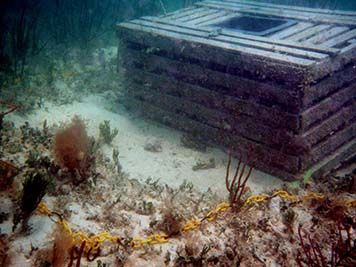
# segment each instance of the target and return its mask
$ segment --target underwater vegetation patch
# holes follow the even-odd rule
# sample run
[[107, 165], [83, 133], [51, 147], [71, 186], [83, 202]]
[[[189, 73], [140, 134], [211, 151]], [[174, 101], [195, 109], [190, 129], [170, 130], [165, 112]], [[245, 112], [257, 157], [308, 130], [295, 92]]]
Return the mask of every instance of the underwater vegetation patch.
[[56, 160], [61, 166], [62, 168], [66, 168], [74, 175], [79, 175], [78, 180], [74, 183], [79, 183], [84, 180], [87, 176], [88, 171], [92, 165], [94, 160], [93, 155], [90, 154], [93, 143], [87, 133], [86, 128], [84, 121], [77, 116], [75, 116], [70, 124], [66, 125], [63, 129], [59, 129], [55, 135], [54, 140], [54, 153]]

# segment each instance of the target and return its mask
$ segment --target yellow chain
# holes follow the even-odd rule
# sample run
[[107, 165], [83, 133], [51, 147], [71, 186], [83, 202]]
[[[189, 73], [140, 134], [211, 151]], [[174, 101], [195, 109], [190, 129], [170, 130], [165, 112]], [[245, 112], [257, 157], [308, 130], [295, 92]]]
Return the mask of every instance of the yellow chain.
[[297, 202], [299, 200], [297, 196], [290, 195], [287, 191], [281, 190], [276, 191], [272, 196], [275, 197], [273, 196], [278, 196], [288, 201], [293, 202]]
[[321, 201], [325, 199], [325, 196], [322, 194], [314, 192], [309, 192], [304, 196], [302, 197], [304, 201], [310, 200], [314, 200], [313, 199]]
[[150, 245], [167, 243], [168, 241], [168, 236], [165, 234], [153, 234], [146, 238], [135, 238], [131, 241], [131, 245], [134, 249], [138, 249], [143, 247], [146, 245]]
[[212, 221], [215, 220], [220, 212], [225, 212], [229, 207], [230, 209], [230, 204], [226, 202], [221, 202], [223, 203], [218, 204], [215, 209], [214, 209], [208, 213], [205, 217], [208, 221]]
[[260, 194], [262, 195], [253, 195], [247, 198], [244, 204], [244, 206], [245, 206], [255, 203], [259, 203], [267, 201], [267, 200], [271, 197], [265, 194]]
[[187, 232], [193, 230], [194, 230], [200, 227], [201, 223], [202, 223], [201, 220], [200, 220], [196, 218], [192, 218], [192, 219], [186, 222], [182, 229], [182, 232]]
[[65, 220], [61, 220], [58, 222], [61, 226], [62, 224], [62, 226], [67, 233], [71, 236], [73, 235], [73, 233], [67, 221]]
[[[293, 195], [290, 194], [286, 191], [282, 190], [278, 190], [270, 196], [265, 194], [255, 195], [248, 197], [244, 204], [244, 206], [261, 203], [261, 202], [265, 202], [269, 199], [273, 197], [278, 196], [284, 199], [293, 203], [300, 201], [308, 201], [313, 200], [322, 201], [325, 199], [325, 195], [324, 195], [320, 193], [313, 192], [309, 192], [305, 195], [300, 197]], [[344, 206], [349, 208], [355, 206], [356, 206], [356, 200], [354, 199], [350, 199], [348, 200], [342, 200], [341, 202]]]
[[48, 208], [43, 202], [42, 203], [41, 201], [37, 207], [37, 211], [41, 213], [42, 214], [49, 216], [53, 214], [52, 213]]
[[[72, 230], [69, 225], [69, 224], [66, 220], [62, 219], [61, 219], [56, 222], [61, 225], [66, 232], [70, 235], [72, 239], [73, 245], [79, 245], [84, 241], [86, 241], [84, 250], [87, 252], [91, 249], [93, 250], [97, 250], [105, 241], [109, 241], [113, 243], [116, 243], [119, 239], [119, 237], [116, 237], [111, 235], [107, 232], [103, 232], [96, 235], [94, 235], [90, 237], [85, 233], [80, 231], [74, 232]], [[49, 216], [53, 215], [53, 214], [46, 205], [42, 202], [37, 206], [37, 211], [42, 214]]]
[[[113, 243], [118, 243], [120, 237], [111, 235], [111, 234], [105, 231], [93, 236], [89, 236], [85, 233], [80, 231], [74, 232], [73, 231], [66, 220], [61, 218], [56, 222], [61, 225], [63, 228], [72, 238], [74, 245], [80, 245], [85, 240], [85, 246], [84, 250], [87, 252], [90, 250], [98, 250], [102, 244], [107, 241]], [[306, 201], [315, 199], [321, 201], [326, 197], [322, 194], [313, 192], [309, 192], [305, 195], [300, 197], [290, 194], [286, 191], [282, 190], [278, 190], [271, 195], [263, 194], [257, 195], [253, 195], [247, 198], [243, 205], [244, 206], [265, 202], [273, 197], [279, 196], [281, 198], [291, 202]], [[216, 219], [219, 213], [224, 212], [230, 208], [230, 204], [226, 202], [222, 202], [209, 212], [207, 214], [203, 219], [193, 218], [187, 221], [183, 226], [181, 231], [186, 232], [194, 230], [200, 227], [204, 219], [210, 222]], [[132, 248], [139, 249], [147, 245], [161, 244], [169, 242], [167, 234], [158, 233], [160, 234], [155, 233], [145, 238], [138, 237], [133, 239], [130, 244]], [[37, 207], [37, 211], [42, 214], [49, 216], [58, 215], [57, 213], [53, 213], [42, 201]], [[351, 207], [356, 206], [356, 200], [354, 199], [342, 200], [343, 205], [350, 208]]]

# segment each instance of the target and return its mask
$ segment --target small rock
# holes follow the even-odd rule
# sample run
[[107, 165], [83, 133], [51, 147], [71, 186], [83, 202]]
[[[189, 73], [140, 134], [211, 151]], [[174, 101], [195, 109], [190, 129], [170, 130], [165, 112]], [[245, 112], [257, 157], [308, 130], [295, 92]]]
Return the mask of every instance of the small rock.
[[71, 191], [71, 189], [69, 185], [65, 184], [63, 185], [59, 188], [59, 192], [63, 195], [68, 195]]
[[209, 169], [216, 168], [215, 158], [214, 160], [214, 158], [210, 158], [209, 161], [206, 162], [198, 161], [192, 168], [193, 171]]
[[144, 146], [144, 150], [151, 152], [157, 153], [158, 152], [162, 152], [162, 147], [160, 142], [158, 141], [157, 141], [153, 143], [148, 143]]

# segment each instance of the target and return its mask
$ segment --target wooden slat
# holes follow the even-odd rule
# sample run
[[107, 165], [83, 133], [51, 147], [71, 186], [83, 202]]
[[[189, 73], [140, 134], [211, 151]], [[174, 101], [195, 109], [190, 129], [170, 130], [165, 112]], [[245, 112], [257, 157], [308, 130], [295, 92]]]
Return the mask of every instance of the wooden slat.
[[308, 168], [332, 153], [338, 148], [354, 139], [356, 135], [356, 122], [347, 127], [335, 133], [326, 140], [322, 142], [311, 151], [309, 155], [302, 158], [301, 165], [302, 163], [301, 169], [304, 170], [308, 169]]
[[199, 37], [190, 36], [165, 30], [159, 30], [155, 29], [153, 34], [152, 28], [132, 23], [121, 23], [118, 29], [121, 39], [153, 47], [158, 47], [170, 53], [195, 60], [205, 60], [221, 66], [227, 66], [237, 72], [243, 72], [246, 74], [251, 71], [256, 74], [256, 79], [266, 80], [267, 78], [282, 82], [287, 85], [292, 87], [299, 83], [304, 79], [305, 75], [302, 68], [295, 64], [272, 60], [266, 60], [266, 54], [268, 57], [268, 51], [260, 55], [253, 53], [256, 50], [241, 48], [241, 46], [228, 45], [222, 42]]
[[[310, 107], [310, 105], [348, 83], [353, 82], [356, 78], [356, 70], [353, 65], [351, 65], [345, 69], [334, 74], [330, 77], [310, 87], [308, 86], [303, 89], [303, 104], [299, 104], [297, 97], [294, 93], [279, 87], [275, 84], [270, 84], [266, 82], [261, 83], [253, 80], [228, 74], [229, 73], [224, 74], [219, 71], [212, 70], [207, 66], [200, 62], [197, 64], [192, 64], [188, 61], [184, 63], [173, 60], [165, 59], [161, 59], [157, 56], [153, 56], [144, 60], [148, 62], [159, 62], [163, 67], [167, 65], [168, 75], [178, 75], [179, 79], [188, 79], [187, 82], [203, 81], [205, 85], [218, 90], [222, 90], [222, 88], [230, 88], [229, 94], [233, 92], [241, 92], [240, 96], [238, 93], [235, 95], [241, 97], [241, 94], [248, 94], [249, 88], [255, 88], [254, 93], [255, 95], [260, 96], [259, 100], [270, 99], [270, 102], [284, 107], [288, 107], [290, 112], [298, 112], [306, 107]], [[177, 71], [172, 73], [170, 70], [174, 65]], [[205, 73], [204, 78], [202, 77], [201, 73]], [[235, 89], [237, 85], [238, 90]]]
[[[192, 62], [188, 60], [172, 58], [155, 54], [140, 53], [139, 47], [134, 49], [125, 49], [126, 52], [122, 51], [121, 55], [122, 61], [125, 57], [125, 62], [122, 63], [122, 67], [126, 69], [126, 65], [141, 65], [145, 67], [145, 70], [151, 70], [155, 73], [161, 73], [165, 75], [190, 84], [197, 85], [224, 95], [236, 97], [243, 99], [248, 99], [265, 106], [279, 108], [290, 113], [297, 113], [302, 110], [299, 91], [286, 90], [285, 88], [272, 82], [266, 81], [260, 82], [255, 80], [229, 73], [230, 69], [220, 70], [211, 69], [202, 62]], [[250, 88], [254, 88], [252, 92]]]
[[[270, 44], [274, 46], [281, 46], [308, 51], [324, 54], [331, 55], [333, 56], [338, 54], [339, 49], [324, 47], [323, 46], [305, 45], [294, 42], [290, 42], [286, 40], [282, 40], [272, 39], [268, 37], [264, 37], [256, 36], [240, 33], [236, 31], [227, 31], [224, 29], [222, 29], [221, 34], [226, 35], [230, 37], [235, 37], [241, 39], [253, 41], [259, 43]], [[206, 26], [202, 27], [189, 27], [188, 25], [176, 22], [170, 20], [160, 19], [153, 17], [143, 17], [142, 20], [144, 20], [172, 26], [176, 26], [182, 29], [194, 30], [205, 33], [205, 37], [209, 36], [210, 32], [217, 29], [214, 27], [210, 27]], [[236, 16], [239, 16], [238, 12]]]
[[[250, 40], [246, 38], [238, 38], [235, 33], [235, 31], [227, 30], [226, 29], [222, 30], [220, 35], [214, 36], [209, 36], [210, 32], [208, 30], [198, 29], [184, 25], [176, 23], [163, 22], [151, 17], [146, 18], [141, 18], [146, 21], [140, 21], [141, 23], [151, 27], [156, 27], [167, 30], [184, 32], [195, 36], [204, 37], [210, 40], [214, 40], [224, 42], [225, 44], [229, 44], [241, 46], [245, 46], [247, 48], [255, 48], [265, 50], [265, 52], [276, 51], [281, 53], [275, 53], [274, 58], [278, 55], [278, 59], [279, 58], [287, 56], [292, 56], [305, 58], [312, 59], [322, 59], [327, 57], [327, 55], [319, 53], [313, 52], [282, 46], [276, 44], [272, 44], [261, 42], [257, 42], [254, 40]], [[285, 60], [289, 60], [287, 57]], [[306, 61], [304, 64], [308, 64]], [[213, 28], [210, 30], [214, 30]], [[283, 53], [284, 55], [280, 55]]]
[[273, 129], [262, 123], [257, 121], [253, 118], [242, 114], [238, 116], [224, 112], [218, 109], [212, 109], [192, 101], [188, 97], [175, 96], [166, 92], [170, 89], [165, 88], [161, 85], [155, 87], [147, 84], [144, 86], [139, 82], [129, 80], [130, 96], [141, 99], [151, 104], [166, 110], [169, 110], [178, 114], [184, 114], [188, 117], [212, 127], [224, 130], [227, 134], [238, 135], [265, 145], [272, 148], [279, 149], [282, 142], [286, 144], [284, 151], [284, 153], [297, 156], [295, 149], [289, 149], [289, 145], [293, 148], [285, 138], [289, 138], [287, 134], [284, 134], [282, 130]]
[[175, 19], [175, 21], [184, 22], [189, 22], [198, 18], [201, 18], [219, 12], [218, 10], [210, 9], [205, 9], [207, 10], [198, 11], [190, 15], [182, 17], [178, 19]]
[[[140, 27], [146, 26], [152, 31], [156, 33], [167, 31], [165, 35], [170, 34], [168, 35], [174, 36], [175, 32], [180, 33], [177, 37], [181, 39], [186, 38], [193, 42], [201, 42], [207, 44], [214, 45], [218, 48], [223, 49], [231, 49], [232, 51], [241, 52], [245, 54], [254, 54], [254, 56], [260, 56], [273, 61], [277, 61], [286, 62], [297, 65], [308, 66], [314, 63], [314, 61], [298, 57], [295, 55], [284, 55], [280, 53], [273, 52], [273, 46], [268, 44], [258, 43], [244, 39], [239, 39], [233, 36], [213, 36], [209, 37], [209, 31], [196, 29], [185, 27], [180, 27], [180, 25], [170, 25], [166, 23], [155, 22], [146, 20], [137, 21], [137, 26]], [[279, 48], [277, 45], [275, 49]], [[260, 48], [266, 49], [264, 51]]]
[[348, 126], [356, 121], [356, 103], [352, 104], [341, 108], [342, 109], [330, 117], [324, 120], [320, 123], [301, 135], [300, 138], [302, 140], [311, 147], [315, 147], [320, 142], [327, 139], [330, 135], [332, 133], [336, 132], [340, 129], [344, 128]]
[[[270, 44], [274, 46], [282, 46], [314, 52], [323, 54], [334, 55], [338, 54], [339, 49], [330, 48], [319, 46], [309, 45], [305, 45], [285, 40], [280, 40], [272, 39], [268, 37], [263, 37], [244, 34], [236, 31], [228, 31], [222, 28], [221, 34], [231, 37], [253, 41], [259, 43]], [[153, 21], [157, 23], [163, 23], [172, 26], [176, 26], [183, 29], [189, 29], [189, 30], [193, 29], [205, 33], [205, 37], [209, 35], [210, 32], [217, 28], [207, 26], [201, 27], [195, 27], [193, 28], [186, 25], [174, 21], [158, 19], [154, 17], [145, 17], [141, 18], [149, 21]], [[236, 15], [239, 16], [239, 14]]]
[[[199, 85], [206, 86], [209, 84], [214, 84], [219, 76], [212, 76], [205, 73], [203, 67], [199, 72], [199, 69], [182, 63], [176, 62], [159, 57], [153, 55], [149, 57], [143, 56], [139, 56], [134, 52], [126, 51], [126, 59], [123, 59], [123, 65], [127, 68], [136, 67], [138, 62], [147, 62], [147, 65], [141, 67], [147, 72], [162, 73], [167, 76], [175, 77], [175, 79], [193, 83], [199, 80]], [[236, 97], [223, 96], [219, 97], [223, 100], [222, 104], [225, 110], [229, 113], [237, 115], [244, 114], [256, 118], [261, 121], [268, 122], [271, 127], [290, 129], [292, 131], [297, 131], [299, 126], [299, 116], [297, 115], [282, 111], [276, 107], [270, 107]], [[220, 82], [223, 87], [225, 82], [230, 88], [237, 91], [247, 83], [233, 85], [236, 79], [228, 80], [230, 79], [223, 78]], [[219, 86], [215, 86], [218, 93], [219, 91]], [[247, 90], [254, 87], [247, 87]]]
[[[269, 61], [267, 62], [264, 56], [268, 56], [271, 54], [267, 51], [251, 54], [255, 51], [244, 47], [236, 46], [221, 41], [213, 40], [202, 37], [197, 38], [182, 37], [182, 34], [176, 34], [169, 31], [155, 29], [153, 33], [158, 34], [154, 37], [156, 42], [158, 38], [161, 40], [156, 43], [155, 47], [160, 47], [162, 42], [170, 41], [170, 38], [158, 37], [161, 35], [174, 38], [172, 39], [173, 43], [169, 45], [174, 47], [177, 42], [173, 40], [188, 41], [185, 46], [185, 51], [179, 51], [179, 54], [186, 52], [192, 47], [194, 42], [194, 48], [196, 48], [196, 42], [201, 43], [200, 50], [191, 51], [196, 55], [191, 54], [188, 56], [195, 58], [199, 58], [197, 53], [204, 50], [203, 47], [207, 49], [203, 55], [202, 53], [200, 58], [204, 58], [215, 53], [219, 54], [219, 56], [214, 56], [213, 61], [221, 62], [222, 65], [226, 65], [227, 61], [231, 64], [231, 54], [227, 58], [223, 59], [224, 52], [229, 51], [235, 51], [240, 53], [236, 62], [244, 62], [243, 57], [248, 58], [249, 66], [244, 71], [250, 71], [254, 67], [263, 69], [255, 70], [255, 73], [261, 73], [262, 79], [268, 77], [278, 82], [280, 81], [289, 85], [295, 85], [293, 81], [299, 80], [297, 83], [304, 83], [303, 79], [299, 81], [300, 75], [304, 76], [305, 72], [294, 69], [291, 63], [294, 63], [288, 59], [290, 64], [286, 65], [285, 63], [281, 62], [283, 57], [279, 57], [279, 60]], [[293, 62], [300, 65], [299, 68], [309, 65], [308, 71], [308, 75], [316, 81], [332, 73], [341, 69], [350, 62], [356, 59], [356, 51], [354, 48], [354, 44], [337, 51], [341, 56], [330, 58], [321, 59], [317, 65], [312, 65], [311, 61], [307, 62], [303, 61]], [[138, 21], [137, 24], [127, 26], [128, 24], [123, 23], [119, 25], [139, 31], [143, 29], [148, 32], [152, 32], [153, 28], [149, 26], [142, 26], [143, 21]], [[239, 68], [246, 66], [243, 64], [239, 64]], [[130, 35], [130, 33], [126, 31], [126, 35]], [[256, 65], [250, 64], [255, 61]], [[179, 28], [185, 32], [186, 30]], [[127, 38], [127, 36], [123, 36], [123, 38]], [[194, 31], [189, 29], [188, 31]], [[219, 43], [220, 47], [217, 46]]]
[[[308, 12], [302, 12], [290, 9], [288, 5], [282, 5], [279, 7], [274, 6], [270, 6], [263, 4], [259, 6], [244, 3], [225, 0], [223, 1], [210, 0], [206, 0], [201, 3], [212, 3], [226, 6], [244, 8], [244, 9], [260, 11], [270, 13], [268, 14], [275, 13], [283, 13], [286, 17], [297, 18], [297, 16], [305, 19], [306, 20], [316, 20], [321, 19], [326, 20], [323, 22], [330, 23], [340, 23], [340, 22], [353, 24], [356, 20], [356, 16], [346, 16], [338, 14], [330, 13], [317, 13], [312, 11]], [[199, 6], [199, 3], [196, 4]]]
[[286, 39], [290, 41], [295, 41], [299, 42], [314, 36], [315, 35], [319, 34], [322, 32], [323, 32], [328, 29], [332, 28], [332, 26], [327, 24], [323, 24], [321, 25], [317, 25], [313, 27], [307, 29], [301, 32], [291, 36], [287, 38]]
[[[295, 146], [292, 142], [292, 138], [293, 134], [284, 129], [274, 129], [270, 127], [270, 123], [263, 122], [263, 118], [259, 116], [254, 117], [241, 113], [236, 116], [224, 107], [224, 102], [231, 97], [217, 94], [214, 98], [211, 91], [191, 85], [180, 84], [179, 88], [173, 84], [178, 81], [171, 83], [165, 82], [166, 78], [158, 75], [154, 76], [150, 73], [144, 72], [142, 70], [133, 68], [127, 73], [130, 73], [127, 83], [131, 89], [131, 94], [136, 97], [140, 97], [146, 101], [161, 107], [169, 108], [179, 113], [183, 112], [190, 117], [214, 127], [224, 130], [228, 133], [241, 135], [246, 138], [251, 139], [275, 148], [279, 149], [281, 144], [285, 144], [285, 153], [292, 155], [296, 155]], [[141, 74], [133, 76], [134, 71]]]
[[[185, 83], [176, 81], [173, 79], [160, 76], [154, 74], [150, 74], [139, 69], [134, 69], [129, 72], [132, 73], [137, 73], [138, 79], [142, 79], [142, 83], [146, 83], [155, 88], [160, 88], [164, 92], [174, 95], [178, 94], [189, 99], [188, 102], [193, 101], [213, 109], [217, 109], [221, 111], [226, 111], [223, 105], [226, 101], [223, 94], [215, 92], [209, 92], [209, 90], [197, 86], [193, 86]], [[326, 120], [322, 122], [304, 134], [303, 135], [303, 139], [305, 139], [307, 143], [313, 146], [323, 138], [340, 127], [340, 125], [346, 121], [347, 124], [356, 114], [356, 104], [343, 109]], [[284, 134], [278, 130], [271, 131], [264, 127], [256, 121], [254, 121], [255, 126], [250, 125], [250, 130], [247, 132], [239, 133], [248, 137], [250, 131], [251, 138], [267, 144], [280, 144], [287, 138], [282, 136]], [[264, 133], [265, 138], [267, 135], [267, 140], [258, 139], [252, 137], [254, 127], [256, 127]], [[244, 124], [244, 120], [247, 121], [252, 119], [241, 114], [238, 119], [239, 122], [235, 121], [238, 124]], [[221, 115], [218, 110], [216, 114], [221, 117], [222, 121], [225, 117], [227, 122], [228, 120], [226, 115]], [[293, 146], [292, 140], [289, 145]], [[288, 149], [288, 144], [285, 148]], [[127, 76], [133, 76], [131, 74]], [[157, 99], [161, 99], [158, 96]]]
[[315, 65], [309, 70], [310, 79], [314, 79], [314, 81], [317, 81], [326, 76], [332, 75], [334, 73], [341, 70], [346, 66], [350, 64], [354, 64], [356, 60], [356, 43], [351, 43], [351, 44], [341, 49], [340, 50], [339, 55], [334, 57], [330, 59], [322, 60]]
[[[245, 34], [225, 29], [222, 29], [221, 32], [222, 35], [250, 40], [254, 42], [259, 42], [267, 44], [270, 44], [274, 46], [282, 46], [291, 48], [295, 50], [302, 50], [303, 52], [298, 54], [302, 54], [304, 52], [307, 54], [303, 54], [308, 56], [308, 52], [313, 52], [321, 54], [326, 54], [332, 56], [334, 56], [338, 54], [340, 50], [338, 49], [331, 50], [327, 49], [324, 48], [326, 47], [319, 46], [319, 47], [312, 45], [305, 45], [301, 43], [291, 42], [287, 40], [281, 40], [271, 39], [264, 37], [259, 37]], [[211, 27], [206, 27], [204, 28], [213, 30], [213, 28]], [[319, 55], [318, 58], [322, 57], [324, 57]], [[264, 38], [266, 39], [261, 39]]]
[[[297, 108], [291, 108], [290, 105], [297, 106], [298, 100], [297, 94], [293, 94], [277, 85], [266, 83], [261, 83], [241, 77], [231, 75], [205, 69], [197, 65], [187, 64], [186, 68], [181, 67], [179, 62], [176, 68], [182, 71], [179, 76], [175, 74], [175, 71], [163, 70], [167, 64], [174, 65], [175, 63], [169, 60], [165, 60], [150, 58], [154, 63], [161, 64], [161, 69], [156, 72], [148, 72], [148, 69], [137, 68], [138, 74], [128, 74], [136, 76], [145, 75], [145, 79], [154, 84], [154, 81], [164, 84], [171, 89], [176, 88], [171, 94], [181, 94], [191, 98], [194, 101], [212, 108], [218, 108], [226, 111], [223, 105], [225, 97], [232, 97], [247, 101], [252, 101], [257, 104], [267, 108], [266, 103], [273, 103], [273, 108], [283, 107], [284, 110], [292, 110]], [[124, 68], [137, 66], [136, 62], [133, 61], [135, 57], [130, 52], [131, 60]], [[201, 73], [205, 73], [207, 78], [202, 79]], [[281, 125], [276, 125], [276, 127], [281, 127]], [[150, 69], [154, 69], [152, 66]]]
[[[237, 101], [237, 99], [231, 98], [227, 98], [224, 103], [224, 108], [231, 110], [231, 112], [237, 116], [242, 113], [251, 116], [255, 116], [255, 117], [259, 115], [261, 120], [263, 120], [271, 125], [280, 125], [293, 131], [300, 128], [300, 121], [298, 116], [291, 114], [287, 114], [278, 110], [274, 108], [270, 108], [269, 111], [260, 109], [260, 106], [255, 104], [246, 102], [242, 105], [241, 101]], [[287, 122], [286, 119], [291, 121]]]
[[325, 15], [315, 16], [315, 14], [304, 14], [300, 12], [288, 11], [284, 9], [267, 8], [257, 7], [249, 7], [243, 4], [239, 4], [208, 0], [209, 1], [200, 2], [196, 3], [197, 6], [201, 6], [232, 11], [237, 11], [242, 13], [251, 14], [257, 14], [268, 15], [283, 18], [288, 18], [297, 19], [310, 22], [327, 23], [338, 25], [349, 25], [356, 26], [356, 20], [352, 18], [341, 18], [337, 16]]
[[334, 27], [326, 31], [320, 33], [314, 36], [304, 40], [303, 43], [310, 44], [314, 44], [316, 45], [324, 43], [327, 40], [333, 38], [337, 37], [336, 36], [346, 32], [349, 31], [349, 27]]
[[[285, 130], [275, 129], [270, 128], [268, 123], [261, 122], [252, 117], [241, 114], [237, 116], [225, 111], [223, 106], [225, 96], [216, 94], [213, 98], [208, 91], [203, 89], [204, 95], [200, 98], [201, 88], [184, 84], [180, 84], [179, 88], [175, 87], [171, 79], [165, 82], [166, 78], [162, 76], [155, 77], [149, 73], [134, 68], [129, 71], [129, 86], [132, 96], [138, 97], [159, 107], [186, 114], [186, 115], [210, 126], [225, 130], [227, 134], [237, 134], [265, 145], [272, 148], [279, 149], [282, 145], [284, 153], [297, 156], [303, 151], [305, 153], [309, 146], [312, 150], [321, 141], [329, 137], [331, 132], [335, 132], [339, 129], [350, 125], [356, 118], [356, 104], [343, 108], [338, 112], [299, 137]], [[308, 146], [301, 147], [300, 139]]]
[[314, 85], [303, 88], [303, 92], [302, 107], [309, 108], [313, 104], [317, 103], [323, 98], [336, 91], [340, 88], [342, 88], [346, 85], [352, 83], [356, 83], [356, 69], [352, 63], [350, 65], [343, 69], [335, 73], [329, 77], [322, 80]]
[[301, 115], [301, 128], [303, 132], [310, 128], [313, 124], [330, 116], [336, 112], [344, 105], [349, 102], [352, 102], [356, 95], [356, 82], [347, 87], [340, 90], [324, 99], [323, 101], [319, 102], [305, 111]]
[[194, 6], [184, 9], [180, 9], [172, 13], [168, 14], [162, 18], [173, 20], [178, 19], [182, 17], [188, 16], [197, 12], [199, 12], [203, 10], [207, 10], [207, 8], [201, 7]]
[[278, 39], [285, 39], [306, 29], [310, 28], [315, 25], [314, 24], [306, 22], [299, 22], [299, 23], [288, 28], [273, 34], [269, 36], [269, 38]]
[[313, 75], [314, 79], [319, 79], [343, 67], [343, 64], [347, 64], [347, 62], [349, 62], [353, 60], [354, 56], [353, 53], [354, 55], [353, 47], [349, 46], [348, 49], [344, 49], [342, 50], [344, 54], [342, 57], [335, 58], [331, 63], [329, 59], [327, 59], [319, 64], [316, 65], [315, 72], [313, 69]]
[[228, 15], [231, 13], [224, 11], [215, 11], [215, 12], [209, 15], [197, 18], [193, 20], [188, 21], [187, 23], [190, 25], [198, 25], [205, 22], [210, 22], [214, 20], [223, 18], [227, 18], [227, 14]]
[[355, 17], [356, 19], [356, 12], [352, 11], [334, 10], [315, 8], [311, 8], [299, 6], [287, 5], [283, 5], [275, 4], [264, 2], [263, 3], [250, 0], [223, 0], [221, 1], [228, 2], [240, 3], [242, 4], [260, 7], [262, 7], [281, 8], [289, 10], [297, 11], [306, 12], [314, 14], [318, 13], [322, 14], [331, 15], [348, 16]]
[[197, 8], [199, 7], [191, 6], [189, 7], [178, 9], [177, 10], [166, 13], [165, 14], [157, 15], [157, 17], [164, 18], [166, 18], [173, 17], [173, 16], [178, 14], [181, 13], [192, 10]]
[[356, 37], [356, 29], [350, 31], [335, 37], [321, 44], [324, 46], [327, 47], [333, 47], [341, 44], [347, 41]]
[[231, 43], [242, 44], [247, 45], [250, 47], [259, 48], [269, 50], [273, 50], [282, 54], [294, 56], [312, 60], [318, 60], [328, 58], [328, 55], [315, 52], [311, 52], [306, 50], [297, 49], [295, 48], [276, 45], [274, 45], [267, 43], [258, 43], [255, 41], [251, 41], [246, 39], [240, 40], [237, 39], [235, 35], [235, 31], [225, 29], [220, 32], [223, 34], [216, 37], [213, 37], [214, 39]]
[[355, 139], [348, 142], [336, 150], [331, 154], [327, 156], [310, 168], [307, 171], [313, 173], [313, 178], [326, 177], [324, 176], [335, 168], [339, 167], [341, 163], [354, 157], [356, 153], [356, 137]]
[[[194, 85], [198, 85], [203, 88], [217, 92], [222, 95], [226, 95], [234, 97], [241, 100], [237, 105], [245, 106], [244, 102], [252, 101], [257, 105], [259, 105], [258, 109], [267, 114], [273, 110], [278, 110], [292, 115], [298, 114], [299, 106], [299, 93], [286, 90], [282, 87], [268, 82], [263, 83], [239, 76], [232, 75], [222, 72], [208, 69], [198, 64], [192, 64], [188, 62], [184, 62], [156, 55], [147, 55], [131, 49], [126, 49], [125, 55], [122, 59], [123, 68], [132, 67], [139, 67], [148, 72], [162, 74], [180, 81]], [[288, 121], [282, 121], [284, 125], [289, 125], [290, 129], [297, 130], [298, 123], [294, 117], [288, 117]], [[270, 124], [274, 125], [278, 122], [278, 118], [272, 120]], [[295, 110], [294, 114], [290, 110]], [[271, 117], [267, 115], [267, 118]]]
[[[237, 18], [239, 15], [239, 14], [235, 12], [236, 13], [226, 13], [226, 15], [221, 17], [218, 17], [214, 19], [210, 19], [212, 20], [196, 23], [199, 27], [202, 27], [210, 25], [217, 24], [229, 19], [233, 18]], [[226, 12], [225, 10], [224, 12]]]

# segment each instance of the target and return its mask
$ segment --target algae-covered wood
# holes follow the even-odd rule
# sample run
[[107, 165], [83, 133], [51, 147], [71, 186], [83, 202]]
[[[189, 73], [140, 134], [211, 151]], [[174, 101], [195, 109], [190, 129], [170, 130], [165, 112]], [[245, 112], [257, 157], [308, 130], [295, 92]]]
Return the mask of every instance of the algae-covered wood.
[[[356, 12], [316, 9], [240, 0], [208, 0], [197, 3], [191, 7], [158, 17], [146, 17], [118, 24], [118, 31], [121, 43], [119, 61], [120, 69], [126, 78], [127, 99], [126, 104], [131, 110], [140, 111], [142, 115], [189, 133], [203, 141], [229, 149], [235, 154], [251, 155], [257, 168], [284, 178], [299, 178], [310, 168], [315, 171], [331, 168], [339, 161], [355, 153], [356, 117], [356, 37]], [[253, 21], [260, 22], [260, 26], [253, 25]]]

